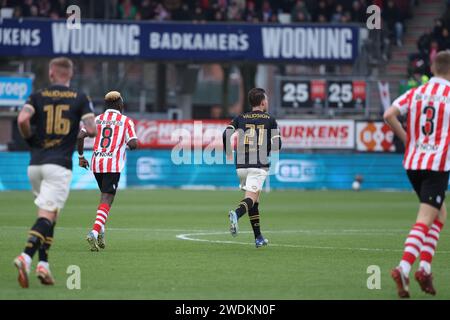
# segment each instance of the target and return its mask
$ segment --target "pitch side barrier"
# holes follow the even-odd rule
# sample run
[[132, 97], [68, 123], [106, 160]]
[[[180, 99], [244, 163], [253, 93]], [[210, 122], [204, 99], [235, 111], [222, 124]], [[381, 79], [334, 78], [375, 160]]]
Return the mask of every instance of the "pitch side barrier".
[[[305, 154], [281, 152], [279, 156], [279, 160], [272, 164], [270, 179], [270, 186], [271, 190], [294, 189], [327, 189], [346, 190], [351, 188], [357, 174], [363, 178], [361, 186], [362, 190], [410, 190], [409, 184], [405, 172], [402, 167], [402, 155], [394, 153], [356, 153], [352, 154], [332, 153], [323, 153]], [[131, 187], [148, 188], [189, 188], [193, 189], [238, 188], [238, 183], [233, 164], [226, 164], [224, 158], [222, 163], [213, 164], [201, 163], [183, 164], [177, 165], [173, 163], [171, 150], [140, 150], [127, 153], [127, 164], [121, 176], [119, 188]], [[0, 191], [11, 190], [30, 190], [27, 174], [27, 167], [30, 155], [26, 152], [0, 152]], [[74, 168], [71, 189], [98, 189], [92, 172], [78, 167], [78, 156], [74, 154]], [[90, 151], [85, 151], [86, 158], [90, 159]]]

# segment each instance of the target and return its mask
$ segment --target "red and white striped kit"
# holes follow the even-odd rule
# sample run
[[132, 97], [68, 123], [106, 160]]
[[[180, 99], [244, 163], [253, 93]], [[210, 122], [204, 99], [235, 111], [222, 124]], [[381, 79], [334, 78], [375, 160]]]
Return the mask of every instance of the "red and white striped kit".
[[397, 107], [402, 115], [407, 114], [407, 140], [403, 163], [405, 169], [410, 170], [450, 171], [450, 154], [449, 150], [450, 136], [450, 82], [442, 78], [437, 77], [433, 77], [424, 85], [409, 90], [394, 101], [393, 105]]
[[97, 135], [95, 139], [91, 164], [92, 171], [98, 173], [112, 173], [121, 172], [124, 166], [126, 155], [125, 151], [128, 141], [137, 138], [132, 120], [118, 111], [112, 109], [108, 109], [102, 114], [96, 117]]

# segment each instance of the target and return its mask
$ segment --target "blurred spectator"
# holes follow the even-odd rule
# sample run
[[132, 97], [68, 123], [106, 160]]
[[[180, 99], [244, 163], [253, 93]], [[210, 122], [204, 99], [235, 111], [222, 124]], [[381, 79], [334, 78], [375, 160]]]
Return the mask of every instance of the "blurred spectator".
[[25, 0], [23, 4], [21, 6], [21, 12], [23, 17], [30, 17], [31, 15], [31, 8], [33, 5], [33, 0]]
[[192, 16], [192, 21], [195, 23], [201, 22], [206, 22], [206, 17], [201, 6], [197, 5]]
[[319, 22], [323, 23], [324, 22], [328, 22], [329, 20], [330, 13], [330, 9], [327, 4], [325, 0], [320, 0], [317, 7], [313, 13], [313, 21], [315, 22]]
[[303, 12], [299, 11], [301, 12], [298, 12], [293, 22], [307, 22], [310, 20], [307, 20]]
[[137, 13], [137, 9], [135, 5], [133, 4], [131, 0], [123, 0], [121, 4], [119, 4], [118, 12], [120, 20], [121, 19], [125, 19], [132, 20], [136, 19]]
[[440, 36], [442, 33], [443, 26], [443, 22], [442, 19], [435, 19], [435, 24], [432, 32], [432, 36], [436, 38]]
[[229, 21], [238, 21], [242, 20], [242, 15], [243, 17], [242, 11], [238, 4], [235, 0], [233, 0], [228, 8], [227, 17]]
[[213, 119], [222, 119], [223, 117], [223, 111], [221, 106], [219, 105], [213, 105], [210, 110], [210, 118]]
[[258, 13], [257, 15], [255, 4], [253, 1], [247, 1], [245, 9], [243, 15], [243, 20], [247, 22], [252, 22], [256, 20], [257, 18], [259, 21]]
[[22, 8], [20, 6], [16, 6], [14, 9], [13, 16], [13, 18], [21, 18], [23, 16], [22, 13]]
[[342, 4], [337, 4], [334, 12], [331, 17], [331, 18], [330, 22], [334, 23], [338, 23], [342, 21], [341, 20], [344, 14], [343, 9], [344, 11]]
[[[66, 9], [70, 3], [82, 6], [83, 15], [89, 18], [109, 19], [113, 11], [116, 18], [130, 20], [153, 20], [162, 21], [169, 20], [202, 22], [206, 21], [231, 22], [239, 22], [243, 21], [251, 23], [261, 22], [268, 23], [279, 23], [279, 13], [289, 14], [292, 22], [318, 22], [322, 23], [331, 22], [335, 23], [364, 22], [366, 18], [365, 10], [368, 3], [381, 0], [247, 0], [113, 0], [0, 0], [1, 6], [15, 8], [14, 17], [50, 17], [56, 19], [66, 17]], [[116, 10], [106, 10], [113, 2]], [[387, 13], [387, 20], [394, 15]]]
[[407, 82], [407, 90], [417, 87], [426, 83], [427, 81], [428, 83], [429, 78], [427, 75], [423, 74], [420, 73], [419, 70], [415, 70], [414, 72], [409, 78]]
[[[142, 20], [150, 20], [154, 18], [155, 16], [155, 7], [153, 2], [149, 0], [145, 0], [143, 1], [142, 1], [139, 11], [136, 18]], [[177, 19], [180, 20], [184, 20], [182, 19]], [[186, 17], [189, 18], [191, 17]]]
[[450, 49], [450, 38], [449, 31], [447, 27], [443, 27], [441, 35], [438, 40], [439, 42], [439, 50], [445, 50]]
[[417, 46], [419, 50], [420, 53], [424, 55], [428, 54], [432, 38], [432, 34], [428, 33], [422, 34], [419, 38], [417, 42]]
[[429, 58], [429, 64], [430, 66], [433, 62], [436, 56], [439, 51], [439, 44], [437, 40], [432, 40], [430, 45]]
[[48, 17], [50, 14], [51, 6], [49, 0], [38, 0], [37, 4], [39, 17], [40, 16], [43, 17]]
[[56, 20], [60, 18], [60, 16], [56, 10], [54, 10], [50, 12], [50, 16], [49, 14], [50, 19]]
[[225, 21], [226, 17], [226, 14], [224, 9], [218, 8], [214, 13], [214, 21], [218, 22], [222, 22]]
[[280, 22], [278, 18], [278, 15], [276, 14], [272, 14], [269, 21], [271, 23], [278, 23]]
[[58, 0], [52, 2], [52, 12], [57, 14], [60, 18], [66, 17], [66, 12], [68, 5], [67, 0]]
[[390, 33], [394, 36], [397, 46], [402, 46], [403, 28], [403, 18], [402, 14], [396, 5], [393, 0], [388, 0], [386, 7], [382, 10], [382, 16], [385, 22]]
[[345, 12], [344, 13], [341, 18], [340, 23], [348, 23], [352, 22], [351, 12], [347, 11]]
[[311, 17], [309, 12], [303, 0], [297, 0], [294, 8], [292, 11], [291, 16], [291, 20], [294, 22], [301, 22], [310, 21]]
[[155, 11], [155, 20], [159, 21], [163, 21], [171, 19], [170, 18], [170, 14], [168, 10], [160, 3], [159, 2], [156, 6]]
[[38, 17], [39, 15], [39, 11], [37, 6], [36, 5], [32, 5], [30, 8], [30, 17]]
[[357, 0], [353, 2], [351, 12], [351, 19], [353, 22], [364, 23], [366, 22], [367, 17], [366, 12], [366, 8], [364, 7], [363, 6], [359, 0]]
[[319, 14], [317, 20], [318, 23], [327, 23], [328, 21], [327, 17], [323, 14]]
[[264, 0], [262, 6], [262, 13], [261, 17], [262, 22], [270, 22], [272, 17], [274, 14], [271, 7], [270, 3], [268, 0]]

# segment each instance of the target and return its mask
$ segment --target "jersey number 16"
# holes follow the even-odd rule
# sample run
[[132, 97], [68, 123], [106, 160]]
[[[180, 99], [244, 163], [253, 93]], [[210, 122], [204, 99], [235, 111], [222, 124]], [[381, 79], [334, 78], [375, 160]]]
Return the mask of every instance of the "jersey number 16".
[[70, 106], [66, 104], [62, 104], [54, 105], [50, 104], [44, 106], [43, 111], [47, 114], [46, 119], [46, 134], [50, 135], [52, 134], [63, 135], [67, 135], [70, 130], [70, 120], [63, 117], [63, 112], [69, 110]]

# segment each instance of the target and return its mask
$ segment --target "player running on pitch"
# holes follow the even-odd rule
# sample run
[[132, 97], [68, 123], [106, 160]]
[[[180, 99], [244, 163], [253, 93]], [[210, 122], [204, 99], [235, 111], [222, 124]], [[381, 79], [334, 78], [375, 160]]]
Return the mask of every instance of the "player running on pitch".
[[[440, 233], [447, 217], [446, 207], [444, 201], [449, 179], [450, 161], [449, 145], [450, 141], [450, 51], [439, 52], [431, 67], [434, 77], [430, 79], [428, 83], [408, 91], [394, 101], [392, 106], [385, 112], [384, 119], [390, 125], [394, 132], [405, 144], [405, 151], [403, 163], [410, 181], [420, 201], [417, 219], [406, 240], [403, 256], [398, 266], [392, 270], [391, 274], [397, 286], [399, 296], [403, 298], [409, 297], [409, 273], [416, 259], [420, 256], [420, 263], [415, 278], [424, 292], [435, 295], [436, 291], [433, 286], [431, 268], [431, 264], [436, 248]], [[396, 116], [407, 115], [407, 128], [405, 132]]]
[[248, 94], [248, 100], [251, 107], [252, 111], [244, 113], [233, 119], [223, 134], [223, 143], [228, 159], [232, 154], [230, 137], [236, 130], [238, 133], [238, 143], [236, 153], [236, 164], [237, 172], [240, 182], [240, 188], [245, 191], [245, 196], [236, 209], [229, 212], [230, 226], [230, 231], [233, 236], [238, 235], [238, 220], [246, 213], [248, 213], [255, 238], [255, 243], [257, 248], [268, 244], [268, 240], [261, 234], [260, 227], [259, 202], [259, 196], [268, 173], [270, 164], [269, 157], [271, 150], [275, 151], [279, 151], [281, 147], [281, 138], [276, 120], [267, 113], [268, 109], [268, 99], [265, 90], [260, 88], [252, 88]]
[[34, 202], [38, 208], [38, 218], [29, 232], [29, 236], [24, 252], [13, 261], [19, 272], [18, 280], [21, 287], [29, 288], [29, 275], [32, 259], [35, 253], [39, 251], [39, 262], [36, 269], [37, 276], [43, 285], [53, 285], [54, 281], [48, 263], [48, 252], [53, 241], [54, 230], [58, 214], [64, 206], [69, 194], [70, 184], [72, 176], [72, 157], [81, 119], [86, 129], [86, 134], [92, 137], [96, 135], [92, 103], [85, 94], [74, 90], [69, 87], [73, 72], [73, 64], [71, 60], [62, 57], [51, 60], [49, 64], [49, 77], [51, 85], [30, 95], [18, 116], [18, 125], [20, 132], [30, 147], [31, 158], [28, 173], [33, 192], [36, 197]]
[[[137, 148], [138, 142], [133, 123], [131, 119], [122, 114], [123, 108], [123, 100], [119, 92], [115, 91], [111, 91], [105, 95], [105, 112], [95, 118], [95, 122], [97, 130], [97, 135], [94, 144], [93, 153], [91, 161], [91, 167], [101, 192], [100, 204], [97, 209], [97, 213], [93, 228], [89, 233], [86, 238], [90, 246], [91, 251], [99, 251], [99, 248], [105, 249], [105, 238], [104, 234], [106, 221], [117, 190], [120, 177], [120, 173], [124, 167], [126, 155], [126, 147], [132, 150]], [[79, 165], [87, 169], [90, 163], [83, 157], [84, 143], [84, 139], [88, 136], [85, 130], [81, 129], [78, 136], [77, 147], [79, 158]]]

